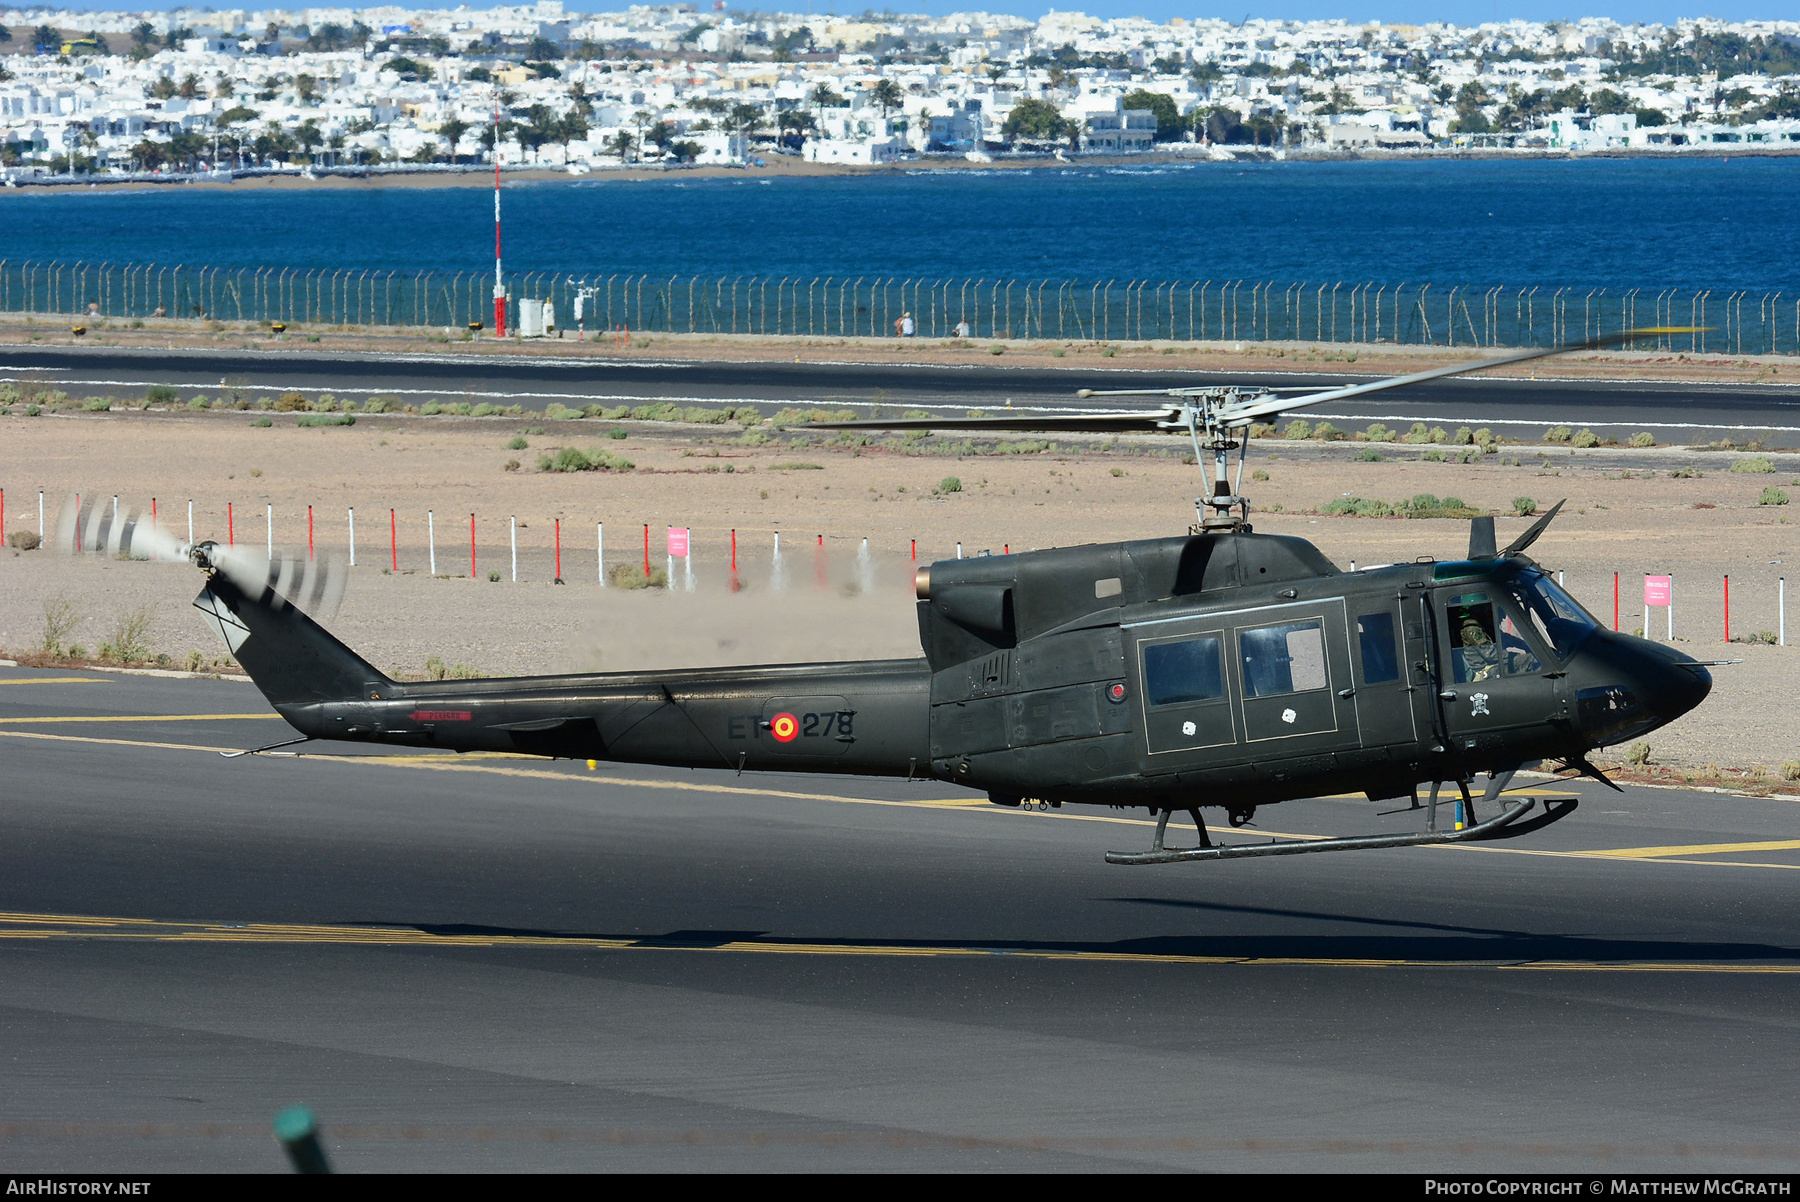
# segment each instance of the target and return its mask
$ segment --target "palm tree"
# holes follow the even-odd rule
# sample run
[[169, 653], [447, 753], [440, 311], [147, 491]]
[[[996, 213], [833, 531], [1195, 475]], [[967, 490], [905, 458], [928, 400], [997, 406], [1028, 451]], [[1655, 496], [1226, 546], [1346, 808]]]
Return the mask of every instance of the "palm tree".
[[622, 164], [627, 162], [634, 144], [633, 136], [627, 131], [622, 129], [617, 131], [608, 144], [610, 151], [619, 157]]
[[585, 137], [589, 131], [590, 127], [585, 115], [579, 107], [560, 117], [556, 124], [556, 139], [563, 147], [565, 165], [567, 163], [569, 143], [577, 138]]
[[131, 154], [143, 170], [152, 171], [165, 160], [165, 151], [162, 145], [145, 137], [132, 149]]
[[313, 150], [325, 140], [315, 121], [308, 120], [300, 125], [294, 132], [293, 139], [310, 164], [313, 160]]
[[470, 127], [468, 123], [456, 118], [451, 118], [439, 124], [437, 134], [444, 139], [447, 145], [452, 165], [456, 163], [457, 146]]
[[881, 78], [871, 92], [871, 98], [881, 108], [884, 121], [886, 120], [892, 109], [901, 107], [904, 103], [904, 93], [898, 84], [890, 78]]

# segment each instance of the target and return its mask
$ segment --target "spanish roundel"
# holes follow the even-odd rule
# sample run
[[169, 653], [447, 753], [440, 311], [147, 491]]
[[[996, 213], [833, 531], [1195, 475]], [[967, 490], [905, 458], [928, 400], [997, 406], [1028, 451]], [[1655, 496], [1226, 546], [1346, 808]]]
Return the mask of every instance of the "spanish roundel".
[[782, 712], [775, 715], [770, 724], [770, 729], [773, 736], [778, 742], [787, 743], [792, 741], [798, 736], [800, 728], [798, 720], [792, 713]]

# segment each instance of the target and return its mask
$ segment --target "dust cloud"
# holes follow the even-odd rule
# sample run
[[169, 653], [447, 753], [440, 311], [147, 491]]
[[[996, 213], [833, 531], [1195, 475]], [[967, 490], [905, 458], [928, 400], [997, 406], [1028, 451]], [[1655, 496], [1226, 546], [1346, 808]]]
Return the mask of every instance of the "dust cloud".
[[901, 558], [816, 556], [810, 548], [737, 574], [735, 590], [728, 570], [704, 563], [694, 572], [692, 592], [679, 560], [668, 590], [608, 588], [593, 596], [569, 645], [567, 662], [552, 670], [612, 672], [659, 669], [919, 657], [920, 651], [910, 562]]

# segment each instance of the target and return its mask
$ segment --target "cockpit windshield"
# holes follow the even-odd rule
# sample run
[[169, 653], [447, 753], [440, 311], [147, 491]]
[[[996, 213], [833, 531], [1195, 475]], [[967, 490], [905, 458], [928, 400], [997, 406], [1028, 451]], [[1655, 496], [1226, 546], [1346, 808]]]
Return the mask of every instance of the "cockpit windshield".
[[1509, 591], [1561, 658], [1566, 659], [1598, 624], [1575, 600], [1546, 575], [1533, 569], [1523, 568], [1515, 572], [1506, 583]]

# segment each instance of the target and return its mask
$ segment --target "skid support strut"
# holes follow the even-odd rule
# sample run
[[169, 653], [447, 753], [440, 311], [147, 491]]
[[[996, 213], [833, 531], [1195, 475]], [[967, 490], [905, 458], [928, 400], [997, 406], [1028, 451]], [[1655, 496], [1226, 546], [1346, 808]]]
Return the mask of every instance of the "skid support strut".
[[1418, 833], [1344, 837], [1219, 846], [1209, 845], [1188, 849], [1169, 849], [1162, 846], [1162, 828], [1166, 825], [1167, 811], [1159, 822], [1158, 835], [1150, 851], [1137, 853], [1108, 852], [1105, 857], [1108, 864], [1137, 865], [1315, 853], [1478, 841], [1486, 839], [1507, 838], [1535, 831], [1570, 814], [1578, 804], [1575, 798], [1547, 800], [1544, 813], [1529, 823], [1515, 826], [1535, 805], [1534, 799], [1525, 799], [1486, 821], [1457, 830], [1429, 830]]

